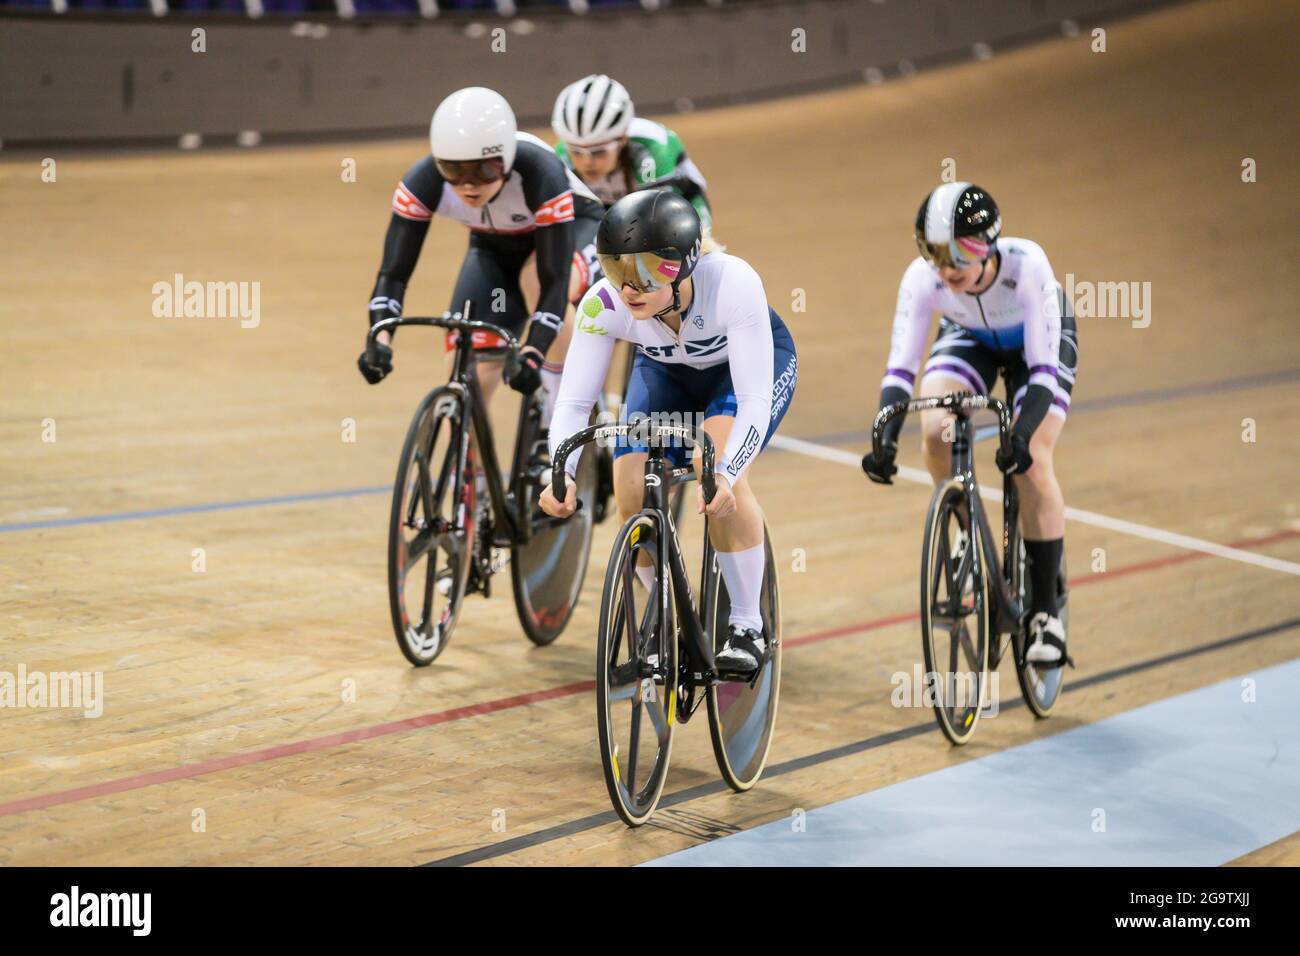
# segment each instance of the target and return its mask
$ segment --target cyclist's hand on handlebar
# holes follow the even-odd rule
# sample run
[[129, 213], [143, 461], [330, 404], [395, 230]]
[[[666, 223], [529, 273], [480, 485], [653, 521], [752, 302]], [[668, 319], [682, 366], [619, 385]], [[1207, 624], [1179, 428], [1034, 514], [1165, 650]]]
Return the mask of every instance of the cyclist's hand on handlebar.
[[566, 483], [566, 495], [563, 502], [558, 501], [554, 495], [552, 483], [548, 482], [544, 485], [538, 501], [539, 505], [546, 514], [558, 518], [566, 518], [574, 514], [577, 509], [576, 492], [576, 482], [571, 475]]
[[1023, 436], [1013, 433], [1010, 440], [1011, 448], [1011, 454], [1006, 456], [1000, 447], [995, 456], [996, 465], [1005, 474], [1010, 475], [1023, 474], [1031, 468], [1033, 461], [1028, 442]]
[[703, 487], [697, 485], [697, 513], [706, 514], [711, 517], [723, 517], [733, 514], [737, 507], [736, 499], [728, 481], [722, 475], [715, 475], [716, 489], [712, 502], [705, 505]]
[[[373, 356], [368, 349], [362, 352], [358, 359], [358, 369], [369, 384], [376, 384], [383, 380], [393, 369], [392, 359], [393, 353], [389, 346], [376, 341]], [[387, 332], [380, 335], [385, 336]]]
[[526, 395], [532, 394], [541, 384], [540, 370], [544, 360], [543, 356], [536, 348], [526, 347], [519, 352], [519, 366], [509, 380], [510, 387], [520, 393]]
[[878, 459], [872, 451], [863, 456], [861, 464], [864, 471], [873, 482], [884, 484], [892, 484], [892, 478], [898, 470], [894, 462], [897, 450], [896, 442], [884, 442], [882, 448], [883, 453]]

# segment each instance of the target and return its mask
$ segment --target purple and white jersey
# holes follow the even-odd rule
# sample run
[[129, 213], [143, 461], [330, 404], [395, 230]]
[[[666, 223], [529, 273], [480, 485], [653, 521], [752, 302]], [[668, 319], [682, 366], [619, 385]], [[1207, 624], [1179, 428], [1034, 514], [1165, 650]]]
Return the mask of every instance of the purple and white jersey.
[[881, 387], [895, 386], [911, 395], [935, 312], [966, 330], [977, 342], [997, 352], [1022, 351], [1030, 372], [1029, 384], [1040, 384], [1055, 390], [1061, 329], [1061, 290], [1042, 247], [1027, 239], [1007, 237], [996, 241], [1000, 264], [995, 284], [979, 295], [951, 292], [940, 279], [937, 270], [919, 256], [906, 269], [898, 293], [888, 365]]

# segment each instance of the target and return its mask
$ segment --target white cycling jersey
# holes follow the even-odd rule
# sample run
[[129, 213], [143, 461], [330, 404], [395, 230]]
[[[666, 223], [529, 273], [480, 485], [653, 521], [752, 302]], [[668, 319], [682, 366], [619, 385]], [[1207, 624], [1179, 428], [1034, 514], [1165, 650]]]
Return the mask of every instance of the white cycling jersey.
[[934, 311], [963, 327], [982, 344], [997, 351], [1023, 351], [1026, 364], [1031, 370], [1029, 382], [1055, 389], [1061, 328], [1061, 293], [1050, 264], [1041, 247], [1027, 239], [1007, 237], [996, 241], [1001, 264], [994, 285], [979, 295], [952, 292], [941, 282], [937, 270], [918, 256], [905, 271], [898, 293], [888, 365], [881, 387], [896, 386], [911, 394], [916, 374], [922, 360]]
[[[657, 362], [707, 369], [727, 362], [738, 406], [727, 444], [717, 462], [717, 472], [729, 475], [733, 483], [756, 456], [757, 446], [768, 432], [772, 413], [774, 345], [769, 307], [760, 277], [745, 260], [719, 251], [702, 256], [692, 273], [693, 295], [677, 333], [659, 318], [634, 319], [607, 278], [589, 288], [578, 308], [575, 333], [569, 349], [549, 433], [552, 454], [562, 441], [587, 426], [590, 412], [602, 388], [617, 340], [633, 342], [641, 353]], [[565, 469], [574, 474], [579, 456], [576, 452], [569, 460]]]

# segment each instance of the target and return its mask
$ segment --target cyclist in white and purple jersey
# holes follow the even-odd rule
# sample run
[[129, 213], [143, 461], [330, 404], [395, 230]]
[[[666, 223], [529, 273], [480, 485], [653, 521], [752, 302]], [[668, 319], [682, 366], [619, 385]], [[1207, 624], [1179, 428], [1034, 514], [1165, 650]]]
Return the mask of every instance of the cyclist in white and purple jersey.
[[[898, 294], [889, 360], [881, 391], [880, 407], [910, 399], [935, 311], [940, 314], [939, 333], [923, 369], [921, 397], [932, 397], [960, 391], [989, 395], [1001, 371], [1015, 418], [1010, 457], [997, 453], [998, 468], [1015, 477], [1021, 501], [1021, 520], [1032, 583], [1032, 605], [1027, 611], [1028, 659], [1045, 664], [1057, 663], [1065, 657], [1065, 633], [1057, 614], [1056, 579], [1063, 549], [1064, 501], [1053, 467], [1053, 450], [1064, 426], [1079, 357], [1075, 321], [1043, 249], [1027, 239], [1000, 237], [1001, 221], [996, 203], [982, 187], [962, 182], [941, 185], [929, 194], [918, 212], [914, 235], [922, 254], [905, 271]], [[943, 439], [950, 416], [942, 411], [922, 412], [923, 453], [926, 466], [937, 483], [948, 476], [951, 449]], [[882, 461], [869, 452], [862, 466], [872, 480], [885, 481], [895, 473], [894, 456], [903, 415], [890, 422]]]

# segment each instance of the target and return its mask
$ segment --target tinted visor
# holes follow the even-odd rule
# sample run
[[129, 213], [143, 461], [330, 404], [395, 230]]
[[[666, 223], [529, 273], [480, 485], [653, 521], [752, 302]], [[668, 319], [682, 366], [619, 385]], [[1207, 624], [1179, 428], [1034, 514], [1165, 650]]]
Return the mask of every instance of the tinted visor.
[[955, 268], [964, 268], [983, 262], [989, 255], [989, 244], [970, 237], [961, 237], [946, 243], [927, 243], [922, 235], [917, 235], [916, 242], [921, 255], [928, 263], [936, 268], [948, 267]]
[[649, 293], [672, 283], [679, 276], [681, 261], [673, 250], [662, 250], [658, 252], [648, 252], [620, 255], [597, 254], [598, 259], [604, 274], [617, 289], [626, 285], [642, 293]]
[[480, 160], [434, 160], [439, 173], [447, 182], [454, 186], [461, 185], [484, 185], [501, 179], [504, 173], [504, 165], [500, 157]]

